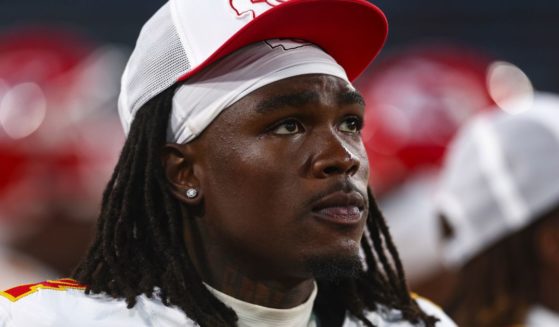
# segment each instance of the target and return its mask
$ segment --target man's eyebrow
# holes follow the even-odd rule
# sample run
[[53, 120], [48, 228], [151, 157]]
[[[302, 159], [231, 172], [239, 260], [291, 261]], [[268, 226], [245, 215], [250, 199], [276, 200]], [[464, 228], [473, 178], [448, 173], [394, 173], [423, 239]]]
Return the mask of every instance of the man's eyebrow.
[[[256, 110], [258, 113], [267, 114], [282, 108], [289, 107], [302, 107], [310, 103], [318, 102], [319, 98], [319, 93], [312, 91], [303, 91], [303, 92], [284, 94], [271, 97], [258, 103]], [[336, 101], [341, 105], [348, 105], [359, 104], [365, 107], [365, 101], [359, 92], [352, 90], [342, 93], [338, 93]]]
[[303, 92], [293, 93], [287, 94], [277, 95], [262, 101], [257, 105], [256, 110], [259, 113], [265, 114], [270, 113], [278, 109], [286, 107], [301, 107], [313, 102], [318, 102], [319, 96], [316, 92], [310, 91], [305, 91]]
[[365, 101], [361, 94], [357, 91], [356, 90], [352, 90], [347, 92], [342, 93], [338, 96], [338, 100], [339, 104], [343, 105], [347, 105], [358, 104], [363, 106], [364, 108], [365, 104]]

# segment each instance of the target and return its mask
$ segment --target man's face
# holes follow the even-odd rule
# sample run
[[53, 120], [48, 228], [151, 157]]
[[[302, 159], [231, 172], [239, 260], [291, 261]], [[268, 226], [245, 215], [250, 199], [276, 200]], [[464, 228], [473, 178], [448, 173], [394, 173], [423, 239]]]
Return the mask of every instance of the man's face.
[[367, 193], [368, 163], [360, 132], [364, 108], [361, 97], [342, 80], [333, 76], [316, 74], [288, 78], [263, 87], [244, 97], [221, 114], [192, 145], [195, 152], [193, 170], [199, 181], [203, 199], [203, 214], [200, 221], [204, 243], [207, 251], [223, 258], [255, 278], [308, 278], [314, 276], [311, 267], [314, 263], [342, 262], [348, 258], [357, 258], [368, 209]]

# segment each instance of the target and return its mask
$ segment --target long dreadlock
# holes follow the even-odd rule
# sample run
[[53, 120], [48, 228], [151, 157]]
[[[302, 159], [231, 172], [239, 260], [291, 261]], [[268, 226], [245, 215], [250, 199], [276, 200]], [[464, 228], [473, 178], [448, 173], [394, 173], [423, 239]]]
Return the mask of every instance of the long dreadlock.
[[[141, 108], [134, 119], [127, 139], [113, 174], [103, 195], [101, 213], [98, 221], [96, 237], [86, 257], [74, 272], [74, 278], [87, 286], [86, 293], [105, 293], [116, 298], [124, 298], [131, 309], [136, 303], [136, 297], [143, 294], [150, 298], [157, 296], [167, 305], [174, 305], [183, 310], [188, 317], [202, 326], [236, 326], [237, 317], [234, 311], [213, 296], [203, 284], [188, 255], [182, 235], [183, 223], [179, 205], [170, 193], [160, 159], [160, 151], [166, 143], [167, 124], [172, 106], [175, 85], [152, 99]], [[319, 312], [327, 312], [330, 308], [347, 310], [367, 326], [375, 326], [365, 317], [365, 310], [377, 310], [379, 305], [400, 310], [404, 318], [415, 323], [423, 321], [427, 327], [434, 326], [436, 318], [426, 315], [411, 297], [406, 284], [402, 265], [384, 219], [370, 192], [368, 196], [370, 205], [366, 228], [361, 244], [365, 256], [367, 268], [362, 270], [356, 278], [335, 282], [318, 282], [320, 289], [317, 300]]]

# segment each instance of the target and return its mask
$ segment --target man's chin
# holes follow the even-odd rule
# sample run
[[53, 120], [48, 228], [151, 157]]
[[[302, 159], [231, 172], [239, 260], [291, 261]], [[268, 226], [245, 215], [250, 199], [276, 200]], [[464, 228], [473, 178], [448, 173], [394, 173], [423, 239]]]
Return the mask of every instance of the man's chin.
[[363, 268], [362, 261], [358, 254], [352, 255], [336, 255], [324, 256], [308, 257], [305, 261], [306, 266], [315, 279], [324, 281], [333, 282], [356, 277]]

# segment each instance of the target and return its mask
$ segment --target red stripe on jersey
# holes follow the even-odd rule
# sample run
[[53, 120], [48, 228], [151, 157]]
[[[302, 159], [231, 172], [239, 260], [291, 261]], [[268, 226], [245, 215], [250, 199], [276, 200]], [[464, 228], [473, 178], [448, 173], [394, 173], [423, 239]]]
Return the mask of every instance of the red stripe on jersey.
[[14, 287], [5, 291], [0, 291], [0, 295], [14, 302], [22, 298], [35, 292], [40, 289], [47, 289], [60, 291], [64, 291], [68, 289], [80, 289], [82, 290], [86, 288], [86, 286], [80, 284], [75, 280], [68, 278], [63, 279], [55, 280], [49, 280], [37, 283], [31, 284], [27, 284]]

